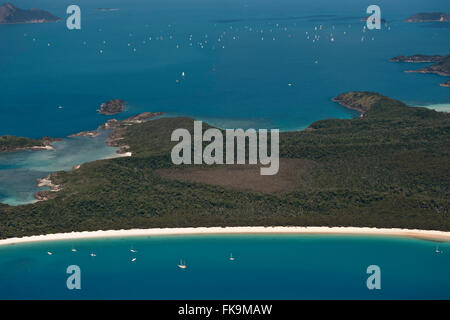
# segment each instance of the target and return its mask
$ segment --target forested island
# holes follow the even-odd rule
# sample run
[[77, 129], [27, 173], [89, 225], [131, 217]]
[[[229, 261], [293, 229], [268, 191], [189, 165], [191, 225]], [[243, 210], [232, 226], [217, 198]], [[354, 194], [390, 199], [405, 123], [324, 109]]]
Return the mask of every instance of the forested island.
[[412, 23], [433, 22], [449, 22], [450, 20], [450, 14], [448, 14], [440, 12], [436, 12], [432, 13], [418, 13], [413, 15], [405, 20], [405, 22]]
[[174, 129], [185, 128], [193, 131], [193, 118], [164, 118], [129, 124], [119, 123], [121, 130], [118, 145], [127, 146], [132, 156], [86, 163], [72, 172], [58, 172], [51, 175], [51, 183], [58, 186], [59, 191], [52, 193], [52, 199], [18, 207], [0, 206], [0, 238], [63, 232], [137, 228], [219, 226], [342, 226], [450, 230], [449, 184], [450, 178], [450, 114], [422, 108], [409, 107], [401, 102], [373, 92], [348, 92], [334, 99], [350, 108], [364, 112], [364, 117], [352, 119], [333, 119], [314, 122], [309, 130], [280, 133], [280, 172], [273, 176], [261, 176], [255, 165], [177, 166], [172, 164], [170, 153], [174, 143], [170, 138]]
[[22, 9], [16, 7], [10, 3], [4, 3], [0, 8], [0, 24], [5, 24], [28, 23], [38, 23], [53, 22], [61, 19], [48, 12], [43, 10], [33, 9], [26, 10]]

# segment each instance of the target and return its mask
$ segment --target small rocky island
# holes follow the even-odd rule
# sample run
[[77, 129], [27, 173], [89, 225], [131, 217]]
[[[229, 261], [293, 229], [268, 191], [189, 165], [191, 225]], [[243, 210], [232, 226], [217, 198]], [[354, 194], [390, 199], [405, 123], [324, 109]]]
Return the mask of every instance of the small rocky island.
[[440, 84], [440, 86], [445, 87], [450, 87], [450, 81], [446, 81], [446, 82]]
[[126, 107], [126, 103], [124, 100], [118, 99], [113, 99], [106, 102], [101, 105], [100, 109], [96, 110], [101, 114], [108, 115], [113, 115], [118, 114], [124, 111]]
[[38, 23], [53, 22], [61, 19], [46, 11], [35, 9], [24, 10], [16, 7], [10, 3], [4, 3], [0, 8], [0, 24], [6, 24], [29, 23]]
[[440, 12], [436, 12], [432, 13], [418, 13], [413, 15], [405, 20], [405, 22], [412, 23], [433, 22], [449, 22], [450, 20], [450, 14], [448, 14]]

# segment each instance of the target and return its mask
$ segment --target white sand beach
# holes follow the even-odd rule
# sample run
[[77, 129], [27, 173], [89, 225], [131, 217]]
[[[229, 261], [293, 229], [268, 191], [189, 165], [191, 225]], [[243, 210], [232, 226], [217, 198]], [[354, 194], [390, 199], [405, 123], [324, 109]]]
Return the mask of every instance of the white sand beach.
[[0, 240], [0, 245], [8, 245], [24, 243], [49, 241], [87, 239], [150, 236], [180, 235], [235, 234], [322, 234], [345, 235], [356, 235], [391, 236], [423, 239], [450, 242], [450, 232], [428, 230], [408, 229], [404, 229], [344, 227], [200, 227], [196, 228], [162, 228], [146, 229], [112, 230], [104, 231], [61, 233], [15, 238], [11, 238]]

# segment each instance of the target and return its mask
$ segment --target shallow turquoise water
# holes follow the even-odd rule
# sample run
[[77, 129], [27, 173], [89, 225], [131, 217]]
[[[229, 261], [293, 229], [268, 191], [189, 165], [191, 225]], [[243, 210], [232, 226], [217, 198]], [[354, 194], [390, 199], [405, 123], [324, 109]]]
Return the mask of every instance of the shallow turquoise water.
[[105, 141], [109, 131], [101, 131], [97, 137], [78, 137], [63, 139], [52, 144], [55, 150], [35, 151], [29, 150], [4, 153], [0, 154], [0, 202], [11, 205], [17, 205], [24, 204], [36, 201], [33, 196], [36, 191], [49, 189], [47, 188], [36, 188], [36, 179], [40, 179], [52, 172], [64, 170], [69, 172], [76, 165], [96, 160], [117, 157], [117, 152], [118, 148], [106, 146]]
[[[62, 298], [113, 299], [450, 299], [450, 243], [439, 243], [414, 239], [349, 236], [297, 235], [239, 235], [209, 236], [182, 236], [66, 241], [26, 244], [0, 247], [0, 299]], [[66, 285], [66, 268], [70, 265], [78, 265], [81, 269], [81, 290], [67, 290]], [[367, 275], [366, 270], [369, 265], [378, 265], [381, 269], [381, 290], [368, 290], [366, 286]], [[180, 259], [186, 260], [187, 270], [176, 267]], [[230, 252], [235, 257], [235, 261], [229, 261]], [[436, 245], [441, 252], [436, 254]], [[133, 254], [130, 249], [138, 250]]]

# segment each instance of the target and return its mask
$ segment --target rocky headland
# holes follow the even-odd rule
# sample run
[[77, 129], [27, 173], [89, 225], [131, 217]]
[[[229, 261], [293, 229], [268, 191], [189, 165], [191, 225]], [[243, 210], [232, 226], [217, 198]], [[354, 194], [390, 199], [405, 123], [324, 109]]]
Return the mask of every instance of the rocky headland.
[[449, 22], [450, 20], [450, 14], [448, 14], [441, 12], [435, 12], [431, 13], [418, 13], [413, 15], [405, 20], [405, 22], [412, 23], [433, 22]]
[[[433, 64], [419, 69], [413, 70], [406, 70], [405, 73], [421, 73], [428, 74], [426, 73], [437, 74], [443, 76], [450, 76], [450, 54], [442, 56], [440, 55], [419, 55], [407, 56], [398, 56], [390, 59], [391, 62], [396, 62], [419, 63], [433, 63]], [[442, 87], [448, 87], [448, 81], [441, 84]]]
[[60, 18], [54, 15], [49, 12], [43, 10], [33, 9], [26, 10], [22, 9], [16, 7], [10, 3], [4, 3], [0, 8], [0, 24], [6, 24], [29, 23], [39, 23], [52, 22], [60, 20]]
[[361, 117], [363, 117], [365, 113], [369, 111], [372, 106], [379, 100], [382, 98], [382, 95], [376, 93], [370, 92], [349, 92], [338, 95], [331, 100], [336, 102], [345, 107], [349, 109], [357, 111], [361, 113]]
[[450, 76], [450, 55], [446, 55], [439, 61], [435, 63], [430, 66], [415, 70], [408, 70], [404, 72], [413, 73], [430, 73], [437, 74], [443, 76]]

